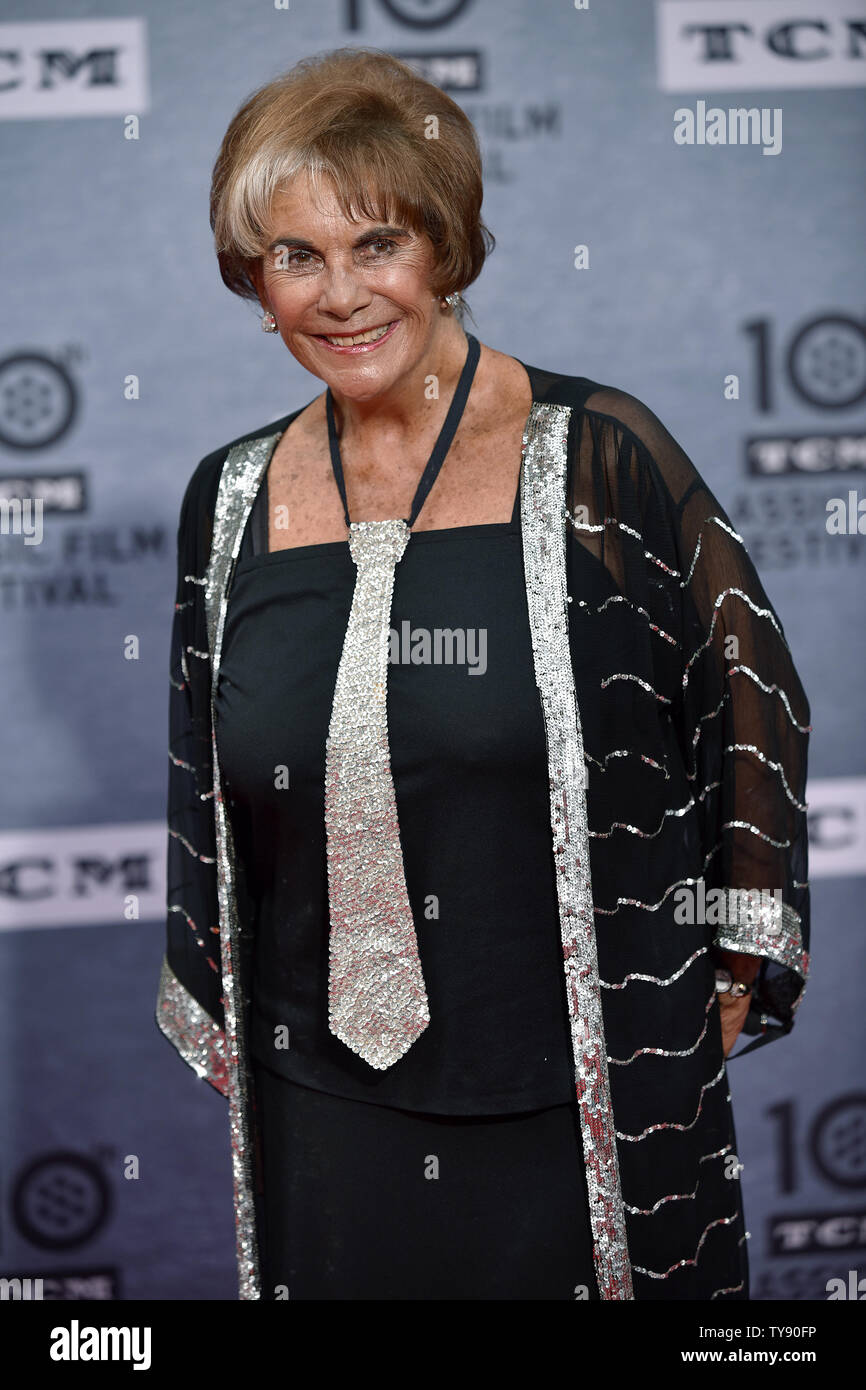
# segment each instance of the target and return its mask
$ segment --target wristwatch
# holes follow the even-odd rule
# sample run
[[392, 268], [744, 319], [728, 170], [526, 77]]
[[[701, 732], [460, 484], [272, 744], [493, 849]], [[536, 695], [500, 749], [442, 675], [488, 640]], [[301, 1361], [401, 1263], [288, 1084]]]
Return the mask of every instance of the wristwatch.
[[717, 994], [724, 994], [736, 999], [751, 993], [752, 988], [751, 984], [741, 981], [734, 981], [730, 971], [724, 968], [717, 968], [715, 972], [715, 978]]

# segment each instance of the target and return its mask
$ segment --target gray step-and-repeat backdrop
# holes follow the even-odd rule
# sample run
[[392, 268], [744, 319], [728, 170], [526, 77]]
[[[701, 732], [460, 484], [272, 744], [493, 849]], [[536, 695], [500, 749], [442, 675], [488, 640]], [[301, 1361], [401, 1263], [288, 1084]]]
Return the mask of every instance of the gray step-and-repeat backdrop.
[[[179, 500], [198, 459], [224, 442], [311, 400], [321, 387], [260, 331], [256, 311], [228, 294], [219, 279], [206, 212], [211, 164], [228, 120], [248, 92], [308, 54], [353, 43], [406, 56], [454, 95], [477, 125], [486, 161], [485, 216], [499, 244], [469, 298], [480, 339], [525, 361], [621, 386], [646, 401], [688, 451], [745, 537], [789, 637], [813, 710], [810, 800], [814, 928], [812, 979], [793, 1035], [731, 1066], [755, 1299], [826, 1299], [829, 1278], [858, 1279], [866, 1264], [866, 1090], [861, 1063], [866, 792], [863, 685], [866, 534], [866, 313], [863, 137], [866, 12], [863, 0], [88, 0], [4, 0], [0, 8], [0, 137], [3, 213], [0, 345], [0, 498], [44, 497], [41, 534], [25, 534], [6, 507], [0, 541], [2, 800], [0, 807], [0, 1031], [0, 1274], [44, 1276], [46, 1294], [69, 1298], [234, 1299], [236, 1288], [226, 1103], [187, 1069], [157, 1032], [152, 1016], [163, 941], [168, 649]], [[729, 112], [739, 107], [757, 111], [748, 143]]]

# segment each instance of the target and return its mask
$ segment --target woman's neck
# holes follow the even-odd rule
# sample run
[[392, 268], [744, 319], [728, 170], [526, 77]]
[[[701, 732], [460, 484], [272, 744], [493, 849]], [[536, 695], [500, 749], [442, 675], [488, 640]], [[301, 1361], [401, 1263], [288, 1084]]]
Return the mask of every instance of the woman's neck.
[[[455, 390], [466, 359], [468, 344], [464, 330], [456, 320], [450, 318], [423, 357], [407, 372], [401, 375], [388, 390], [363, 400], [356, 399], [332, 390], [336, 428], [340, 441], [358, 453], [391, 452], [424, 432], [432, 420], [442, 419]], [[435, 378], [436, 391], [431, 390], [431, 378]]]

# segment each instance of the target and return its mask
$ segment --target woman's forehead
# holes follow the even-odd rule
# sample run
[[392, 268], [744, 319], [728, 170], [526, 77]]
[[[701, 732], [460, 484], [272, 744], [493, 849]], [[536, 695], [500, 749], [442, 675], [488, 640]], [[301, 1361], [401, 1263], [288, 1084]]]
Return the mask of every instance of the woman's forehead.
[[334, 182], [327, 174], [314, 174], [308, 170], [302, 170], [278, 189], [271, 201], [271, 218], [290, 215], [338, 225], [344, 222], [356, 231], [360, 222], [391, 222], [406, 226], [406, 218], [384, 192], [369, 188], [359, 189], [348, 201], [341, 199]]
[[305, 170], [274, 194], [270, 208], [271, 225], [276, 234], [288, 234], [292, 229], [301, 235], [310, 227], [355, 239], [359, 233], [373, 226], [387, 224], [393, 233], [402, 232], [411, 235], [417, 231], [385, 195], [379, 196], [369, 190], [359, 191], [357, 197], [346, 207], [329, 179], [312, 180]]

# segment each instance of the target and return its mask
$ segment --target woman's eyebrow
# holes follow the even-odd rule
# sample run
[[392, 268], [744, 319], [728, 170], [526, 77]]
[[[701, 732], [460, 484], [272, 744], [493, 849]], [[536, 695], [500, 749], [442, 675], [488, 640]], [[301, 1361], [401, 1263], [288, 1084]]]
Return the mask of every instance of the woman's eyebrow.
[[[384, 236], [402, 237], [411, 235], [410, 229], [389, 225], [381, 225], [370, 229], [358, 237], [353, 244], [354, 248], [369, 240]], [[273, 251], [287, 245], [307, 250], [316, 250], [313, 243], [303, 238], [290, 235], [285, 235], [279, 237], [268, 246], [268, 251]]]

